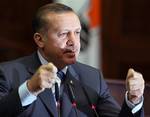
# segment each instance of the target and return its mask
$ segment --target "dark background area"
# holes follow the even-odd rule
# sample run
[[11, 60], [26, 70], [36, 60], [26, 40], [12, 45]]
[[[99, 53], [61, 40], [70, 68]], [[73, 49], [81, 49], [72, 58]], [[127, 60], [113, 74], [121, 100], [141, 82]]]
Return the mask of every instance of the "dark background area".
[[3, 0], [5, 1], [1, 1], [0, 6], [0, 62], [14, 59], [22, 56], [27, 55], [34, 51], [36, 48], [36, 47], [33, 40], [32, 21], [34, 15], [37, 9], [44, 4], [49, 3], [52, 1], [50, 0], [29, 0], [23, 1], [17, 0], [13, 1], [7, 0]]
[[[150, 53], [149, 55], [150, 47], [150, 17], [149, 13], [150, 9], [150, 0], [102, 0], [102, 32], [101, 36], [102, 42], [102, 52], [103, 50], [102, 59], [102, 65], [104, 77], [108, 78], [117, 79], [125, 79], [128, 68], [131, 67], [135, 68], [137, 71], [142, 72], [144, 77], [147, 82], [149, 82], [150, 72]], [[35, 12], [38, 8], [44, 4], [52, 2], [52, 0], [28, 0], [24, 1], [16, 0], [15, 1], [5, 0], [6, 1], [1, 1], [0, 6], [0, 62], [14, 59], [32, 53], [36, 48], [32, 39], [33, 34], [31, 24], [32, 19]]]
[[103, 56], [103, 70], [104, 76], [109, 78], [124, 79], [126, 78], [126, 74], [129, 67], [131, 67], [138, 71], [142, 73], [146, 81], [149, 82], [150, 80], [150, 53], [149, 55], [150, 47], [150, 17], [149, 13], [150, 9], [150, 1], [148, 0], [102, 0], [102, 32], [102, 38], [103, 44], [102, 42]]

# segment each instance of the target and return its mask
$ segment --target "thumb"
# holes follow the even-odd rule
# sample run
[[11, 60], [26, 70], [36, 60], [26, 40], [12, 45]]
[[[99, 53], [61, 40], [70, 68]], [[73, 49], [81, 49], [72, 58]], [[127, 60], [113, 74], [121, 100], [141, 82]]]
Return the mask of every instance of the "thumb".
[[133, 77], [134, 73], [135, 72], [133, 68], [131, 68], [128, 70], [127, 77], [128, 78], [129, 78]]
[[129, 92], [130, 87], [129, 83], [130, 85], [130, 80], [128, 79], [130, 79], [134, 76], [134, 72], [135, 72], [133, 68], [129, 68], [126, 79], [126, 88]]
[[51, 62], [47, 64], [47, 66], [50, 70], [51, 72], [56, 73], [57, 73], [58, 70], [57, 70], [56, 66], [52, 63]]

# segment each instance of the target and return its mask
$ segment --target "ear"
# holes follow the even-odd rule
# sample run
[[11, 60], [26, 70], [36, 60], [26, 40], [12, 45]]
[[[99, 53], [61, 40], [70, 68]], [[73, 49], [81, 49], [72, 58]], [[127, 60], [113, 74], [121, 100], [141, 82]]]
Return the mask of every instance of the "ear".
[[41, 36], [43, 35], [39, 33], [35, 33], [33, 38], [34, 38], [35, 43], [36, 43], [39, 48], [43, 48], [44, 46], [45, 40], [43, 36]]

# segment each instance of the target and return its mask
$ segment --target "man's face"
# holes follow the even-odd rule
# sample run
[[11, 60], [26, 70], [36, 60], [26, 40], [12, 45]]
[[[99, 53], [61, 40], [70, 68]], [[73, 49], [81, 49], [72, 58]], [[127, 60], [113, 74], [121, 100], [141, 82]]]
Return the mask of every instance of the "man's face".
[[53, 62], [58, 68], [61, 68], [67, 65], [75, 63], [80, 50], [80, 35], [81, 27], [80, 22], [78, 18], [75, 13], [71, 12], [69, 12], [67, 13], [56, 14], [52, 13], [48, 14], [46, 18], [48, 22], [48, 29], [46, 35], [46, 36], [41, 37], [45, 40], [42, 48], [41, 48], [43, 55], [49, 62]]

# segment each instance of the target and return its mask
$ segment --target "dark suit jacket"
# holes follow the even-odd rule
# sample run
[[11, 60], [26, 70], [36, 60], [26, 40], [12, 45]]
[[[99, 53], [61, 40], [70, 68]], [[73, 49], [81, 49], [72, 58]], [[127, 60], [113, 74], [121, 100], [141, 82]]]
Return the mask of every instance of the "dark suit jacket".
[[[62, 117], [95, 117], [95, 113], [91, 107], [91, 103], [95, 105], [97, 114], [102, 117], [118, 117], [116, 116], [125, 117], [131, 117], [133, 116], [130, 109], [126, 106], [125, 102], [120, 110], [120, 107], [115, 101], [110, 94], [107, 86], [103, 78], [101, 73], [97, 69], [84, 65], [80, 63], [77, 63], [69, 66], [67, 71], [65, 80], [63, 82], [62, 105], [61, 109]], [[25, 57], [12, 61], [0, 64], [0, 116], [5, 117], [58, 117], [57, 110], [55, 104], [54, 97], [51, 90], [47, 88], [43, 93], [39, 94], [37, 100], [31, 104], [25, 107], [22, 107], [20, 99], [18, 93], [18, 87], [32, 76], [41, 64], [36, 53], [35, 53], [30, 56]], [[72, 86], [74, 93], [77, 106], [75, 109], [72, 105], [71, 98], [69, 94], [67, 84], [71, 81], [73, 82]], [[143, 113], [142, 109], [135, 115], [138, 117], [142, 117]]]

